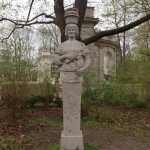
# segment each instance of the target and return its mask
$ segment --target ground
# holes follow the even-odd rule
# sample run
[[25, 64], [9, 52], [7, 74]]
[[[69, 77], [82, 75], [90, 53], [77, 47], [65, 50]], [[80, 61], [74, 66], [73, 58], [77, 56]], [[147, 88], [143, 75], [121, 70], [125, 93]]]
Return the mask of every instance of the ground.
[[[132, 109], [122, 108], [115, 106], [101, 106], [99, 109], [99, 118], [95, 119], [91, 109], [91, 115], [87, 118], [82, 119], [81, 128], [83, 132], [84, 142], [88, 145], [92, 145], [97, 148], [90, 148], [87, 150], [99, 150], [97, 149], [104, 150], [150, 150], [150, 110], [148, 109], [141, 110], [137, 109]], [[20, 113], [18, 121], [15, 125], [8, 123], [9, 118], [8, 114], [3, 110], [6, 110], [5, 107], [0, 107], [0, 118], [1, 122], [0, 127], [0, 149], [5, 150], [23, 150], [21, 149], [30, 150], [54, 150], [54, 146], [59, 146], [60, 137], [62, 129], [62, 108], [54, 107], [50, 108], [45, 111], [44, 108], [40, 107], [33, 108], [29, 108], [25, 111]]]

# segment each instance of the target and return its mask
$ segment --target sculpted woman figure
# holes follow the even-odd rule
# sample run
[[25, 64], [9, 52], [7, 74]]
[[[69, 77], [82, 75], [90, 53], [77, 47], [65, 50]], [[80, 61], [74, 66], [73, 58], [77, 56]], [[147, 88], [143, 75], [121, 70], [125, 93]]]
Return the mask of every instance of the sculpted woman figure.
[[55, 52], [54, 59], [54, 63], [59, 67], [60, 71], [60, 76], [62, 84], [62, 88], [63, 108], [63, 130], [61, 135], [61, 139], [60, 150], [73, 150], [77, 149], [80, 150], [84, 150], [83, 141], [82, 131], [80, 129], [80, 124], [81, 102], [82, 85], [83, 77], [83, 73], [85, 69], [89, 67], [90, 63], [90, 59], [88, 50], [84, 44], [76, 40], [79, 34], [77, 25], [77, 21], [76, 19], [76, 23], [72, 18], [73, 14], [77, 19], [78, 14], [76, 10], [75, 11], [71, 9], [71, 10], [67, 11], [66, 14], [66, 21], [67, 25], [65, 31], [66, 37], [67, 35], [68, 40], [60, 44], [56, 51]]
[[82, 43], [76, 40], [76, 37], [78, 37], [78, 28], [76, 24], [69, 24], [66, 26], [65, 33], [68, 38], [68, 40], [64, 42], [59, 46], [55, 52], [54, 64], [55, 63], [60, 68], [60, 72], [61, 82], [71, 83], [75, 83], [82, 82], [83, 80], [83, 71], [87, 68], [89, 67], [90, 63], [89, 53], [84, 43]]

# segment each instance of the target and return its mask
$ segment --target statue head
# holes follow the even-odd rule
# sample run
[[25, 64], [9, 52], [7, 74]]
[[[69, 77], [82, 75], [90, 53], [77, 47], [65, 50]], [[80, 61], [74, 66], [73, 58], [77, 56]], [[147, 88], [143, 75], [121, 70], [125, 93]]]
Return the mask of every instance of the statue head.
[[65, 29], [65, 34], [67, 38], [69, 37], [73, 37], [78, 38], [79, 34], [78, 26], [75, 24], [68, 24]]

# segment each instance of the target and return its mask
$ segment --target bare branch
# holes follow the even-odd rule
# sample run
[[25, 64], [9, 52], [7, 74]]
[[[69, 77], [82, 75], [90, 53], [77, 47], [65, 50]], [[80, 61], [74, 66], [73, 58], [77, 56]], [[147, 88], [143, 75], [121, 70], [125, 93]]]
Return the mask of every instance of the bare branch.
[[121, 33], [129, 30], [149, 20], [150, 20], [150, 14], [146, 15], [146, 16], [131, 23], [122, 27], [118, 27], [120, 28], [104, 31], [102, 31], [92, 36], [91, 37], [84, 40], [83, 39], [83, 43], [85, 43], [87, 45], [96, 41], [99, 39], [104, 38], [102, 37], [110, 36], [112, 35]]
[[[30, 26], [36, 24], [49, 24], [54, 23], [55, 25], [55, 22], [53, 21], [35, 21], [35, 22], [24, 24], [22, 25], [24, 26]], [[21, 25], [23, 24], [19, 24]], [[23, 28], [23, 27], [22, 26], [22, 28]]]
[[[30, 20], [29, 19], [32, 7], [34, 0], [31, 1], [33, 2], [31, 2], [29, 11], [28, 16], [26, 21], [17, 21], [16, 19], [16, 21], [6, 18], [4, 18], [0, 19], [0, 22], [5, 20], [10, 22], [16, 25], [15, 26], [14, 28], [6, 38], [2, 39], [2, 42], [10, 37], [16, 29], [23, 28], [26, 26], [28, 26], [36, 24], [49, 24], [53, 23], [56, 24], [56, 18], [52, 16], [51, 16], [53, 13], [51, 15], [48, 15], [44, 13], [40, 14], [36, 16]], [[42, 21], [40, 22], [38, 21], [32, 22], [33, 20], [41, 16], [43, 16], [44, 14], [46, 18], [50, 18], [54, 20], [52, 21], [44, 21], [46, 22]], [[17, 23], [20, 22], [26, 22], [24, 24], [22, 23]], [[30, 22], [32, 23], [29, 23]]]
[[28, 22], [30, 15], [33, 4], [34, 0], [31, 1], [29, 12], [28, 15], [26, 22]]
[[[31, 22], [37, 18], [43, 16], [45, 16], [45, 18], [50, 18], [54, 20], [55, 22], [56, 18], [53, 16], [51, 15], [55, 13], [53, 11], [53, 13], [49, 15], [45, 13], [42, 13], [34, 17], [30, 20], [29, 19], [27, 23]], [[6, 20], [12, 21], [16, 23], [17, 22], [25, 22], [27, 21], [19, 20], [13, 20], [5, 18], [8, 19]], [[0, 19], [0, 21], [1, 21], [1, 20]]]
[[2, 18], [1, 17], [0, 22], [3, 21], [8, 21], [16, 25], [19, 24], [17, 22], [11, 19], [6, 18]]
[[30, 26], [36, 24], [49, 24], [54, 23], [54, 21], [50, 21], [44, 22], [45, 21], [38, 22], [40, 21], [36, 21], [28, 24], [16, 24], [19, 25], [23, 25], [21, 26], [14, 27], [14, 28], [7, 37], [2, 39], [2, 42], [5, 40], [9, 39], [10, 37], [16, 29], [24, 28], [26, 26]]
[[3, 44], [3, 41], [9, 39], [10, 37], [17, 28], [19, 29], [21, 27], [14, 27], [14, 28], [7, 37], [2, 39], [1, 41]]
[[[0, 22], [5, 20], [10, 22], [16, 25], [24, 25], [28, 23], [31, 22], [37, 18], [41, 16], [45, 16], [45, 18], [49, 18], [53, 19], [54, 22], [52, 23], [56, 23], [56, 18], [53, 16], [51, 16], [55, 13], [53, 11], [53, 13], [49, 15], [45, 13], [42, 13], [34, 17], [30, 20], [29, 19], [30, 15], [34, 0], [31, 1], [33, 2], [31, 2], [29, 11], [28, 16], [26, 21], [20, 20], [15, 20], [7, 18], [5, 18], [5, 17], [0, 19]], [[22, 24], [18, 22], [24, 22], [25, 24]], [[33, 24], [35, 24], [34, 22]]]

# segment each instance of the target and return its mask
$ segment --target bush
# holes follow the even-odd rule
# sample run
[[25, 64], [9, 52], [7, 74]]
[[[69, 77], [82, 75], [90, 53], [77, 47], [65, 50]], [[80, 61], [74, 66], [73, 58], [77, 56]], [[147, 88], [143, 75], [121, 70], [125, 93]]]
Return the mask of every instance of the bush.
[[124, 85], [125, 84], [117, 84], [113, 82], [109, 81], [104, 81], [106, 82], [102, 82], [101, 86], [103, 94], [103, 98], [105, 102], [109, 105], [116, 105], [114, 104], [120, 105], [124, 105], [129, 106], [131, 102], [133, 95], [130, 94], [126, 89]]
[[34, 95], [27, 100], [27, 104], [31, 106], [29, 107], [34, 107], [35, 103], [39, 102], [44, 103], [45, 101], [45, 97], [38, 95]]
[[134, 108], [143, 109], [148, 108], [150, 106], [146, 103], [144, 102], [140, 102], [136, 104], [135, 103]]
[[100, 100], [101, 96], [101, 93], [99, 87], [100, 80], [98, 79], [97, 78], [96, 74], [96, 70], [91, 68], [91, 69], [86, 70], [85, 74], [84, 75], [83, 85], [82, 98], [81, 113], [82, 117], [86, 117], [90, 114], [91, 104], [96, 106], [96, 110], [97, 108], [97, 106], [102, 103], [101, 98]]
[[[30, 107], [34, 107], [35, 103], [39, 102], [40, 103], [45, 103], [45, 97], [40, 95], [32, 95], [32, 97], [30, 97], [27, 101], [27, 103]], [[61, 103], [58, 99], [56, 100], [58, 101], [54, 102], [55, 97], [54, 94], [51, 94], [49, 97], [49, 103], [57, 103], [58, 106], [62, 104], [58, 104]]]
[[54, 94], [51, 94], [49, 97], [49, 103], [53, 103], [55, 98]]
[[97, 105], [102, 104], [103, 103], [101, 97], [101, 92], [95, 89], [90, 89], [89, 92], [89, 97], [88, 97], [90, 104]]
[[54, 102], [58, 107], [62, 107], [63, 101], [62, 103], [62, 98], [56, 97], [55, 101]]

